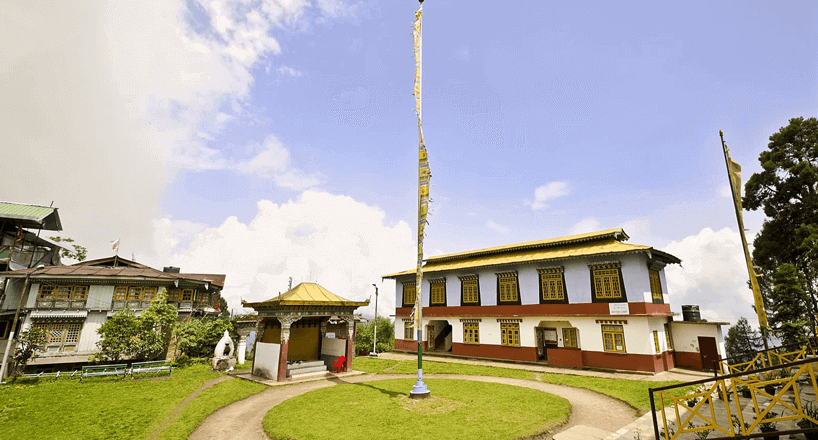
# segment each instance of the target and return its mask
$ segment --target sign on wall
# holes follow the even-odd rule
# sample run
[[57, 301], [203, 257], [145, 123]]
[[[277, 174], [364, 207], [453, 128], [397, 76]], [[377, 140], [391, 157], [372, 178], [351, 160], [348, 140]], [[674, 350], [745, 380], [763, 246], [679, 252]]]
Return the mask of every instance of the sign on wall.
[[609, 313], [612, 315], [629, 315], [629, 303], [609, 303]]

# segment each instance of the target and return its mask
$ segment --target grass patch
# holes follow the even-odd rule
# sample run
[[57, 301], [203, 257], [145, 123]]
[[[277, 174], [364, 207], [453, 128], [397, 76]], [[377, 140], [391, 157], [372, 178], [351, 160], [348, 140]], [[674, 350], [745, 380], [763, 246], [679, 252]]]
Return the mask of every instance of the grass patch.
[[415, 379], [398, 379], [356, 384], [346, 384], [318, 390], [290, 399], [272, 409], [264, 418], [264, 427], [273, 438], [308, 440], [407, 439], [506, 439], [533, 435], [563, 423], [568, 417], [570, 405], [566, 399], [534, 390], [506, 385], [459, 380], [427, 379], [433, 397], [423, 400], [412, 400], [407, 398]]
[[209, 365], [195, 365], [188, 368], [174, 370], [172, 377], [164, 376], [134, 380], [105, 378], [88, 380], [81, 383], [75, 380], [42, 381], [34, 383], [19, 382], [0, 387], [0, 428], [5, 438], [48, 439], [82, 439], [95, 438], [120, 439], [147, 438], [177, 407], [185, 398], [201, 386], [205, 381], [219, 377], [221, 373], [212, 373]]
[[383, 373], [385, 369], [386, 369], [398, 364], [401, 361], [366, 357], [356, 357], [353, 362], [353, 370], [362, 371], [369, 373]]
[[268, 389], [265, 385], [241, 379], [232, 379], [217, 384], [205, 390], [183, 408], [178, 418], [165, 427], [157, 439], [178, 439], [187, 438], [203, 419], [220, 408], [231, 403]]
[[[423, 361], [423, 374], [455, 374], [499, 377], [534, 380], [534, 373], [530, 371], [506, 368], [467, 364], [429, 361]], [[404, 374], [417, 374], [417, 361], [403, 361], [387, 373]]]
[[[620, 400], [639, 410], [650, 410], [649, 389], [682, 383], [675, 381], [662, 381], [658, 382], [594, 377], [543, 373], [542, 378], [543, 382], [588, 389]], [[690, 387], [671, 390], [675, 395], [685, 395]]]

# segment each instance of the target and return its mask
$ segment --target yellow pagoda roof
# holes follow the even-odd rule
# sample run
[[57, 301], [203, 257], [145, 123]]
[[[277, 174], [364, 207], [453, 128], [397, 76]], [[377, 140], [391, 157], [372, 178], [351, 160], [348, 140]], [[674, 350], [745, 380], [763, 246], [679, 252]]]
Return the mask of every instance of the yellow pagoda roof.
[[[603, 231], [508, 245], [444, 255], [428, 258], [423, 268], [424, 273], [428, 273], [484, 267], [500, 266], [513, 264], [552, 260], [568, 259], [591, 256], [637, 252], [650, 252], [668, 263], [678, 263], [682, 262], [676, 257], [648, 246], [624, 243], [620, 241], [629, 238], [622, 229], [612, 229]], [[416, 268], [384, 276], [382, 278], [393, 278], [416, 273]]]
[[363, 301], [351, 301], [330, 292], [323, 287], [315, 283], [309, 283], [305, 282], [278, 296], [258, 303], [244, 303], [242, 304], [249, 307], [264, 306], [271, 306], [304, 305], [309, 306], [313, 305], [332, 306], [365, 306], [369, 304], [369, 300]]

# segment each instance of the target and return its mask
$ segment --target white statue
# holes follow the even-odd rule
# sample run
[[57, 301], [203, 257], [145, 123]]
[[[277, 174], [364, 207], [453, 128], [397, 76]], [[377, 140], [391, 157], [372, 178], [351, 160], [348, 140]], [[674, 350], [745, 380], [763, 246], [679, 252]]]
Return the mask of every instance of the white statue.
[[[224, 335], [219, 341], [214, 351], [214, 358], [218, 359], [221, 358], [232, 358], [234, 353], [234, 344], [232, 340], [229, 335], [228, 330], [225, 330]], [[229, 352], [225, 357], [224, 351], [226, 346], [229, 346]]]

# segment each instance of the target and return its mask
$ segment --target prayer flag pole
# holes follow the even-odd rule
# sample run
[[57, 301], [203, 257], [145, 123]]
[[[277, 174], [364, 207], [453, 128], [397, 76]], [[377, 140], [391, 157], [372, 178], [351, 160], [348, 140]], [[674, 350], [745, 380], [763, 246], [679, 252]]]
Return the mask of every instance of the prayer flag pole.
[[741, 194], [741, 167], [737, 162], [733, 161], [729, 154], [729, 148], [723, 138], [723, 130], [719, 131], [724, 154], [735, 212], [749, 276], [751, 287], [753, 294], [756, 312], [765, 347], [767, 350], [767, 343], [766, 332], [768, 328], [767, 318], [763, 299], [757, 279], [758, 275], [755, 272], [752, 262], [745, 233], [742, 213]]
[[431, 176], [425, 144], [422, 131], [421, 92], [422, 32], [422, 6], [423, 0], [419, 0], [420, 5], [415, 15], [413, 26], [413, 35], [415, 62], [415, 74], [413, 94], [415, 98], [416, 111], [418, 120], [419, 148], [418, 215], [418, 236], [417, 257], [416, 290], [414, 322], [418, 347], [418, 378], [410, 393], [410, 398], [419, 399], [429, 397], [430, 392], [423, 381], [422, 368], [422, 334], [422, 292], [423, 239], [429, 200], [429, 181]]

